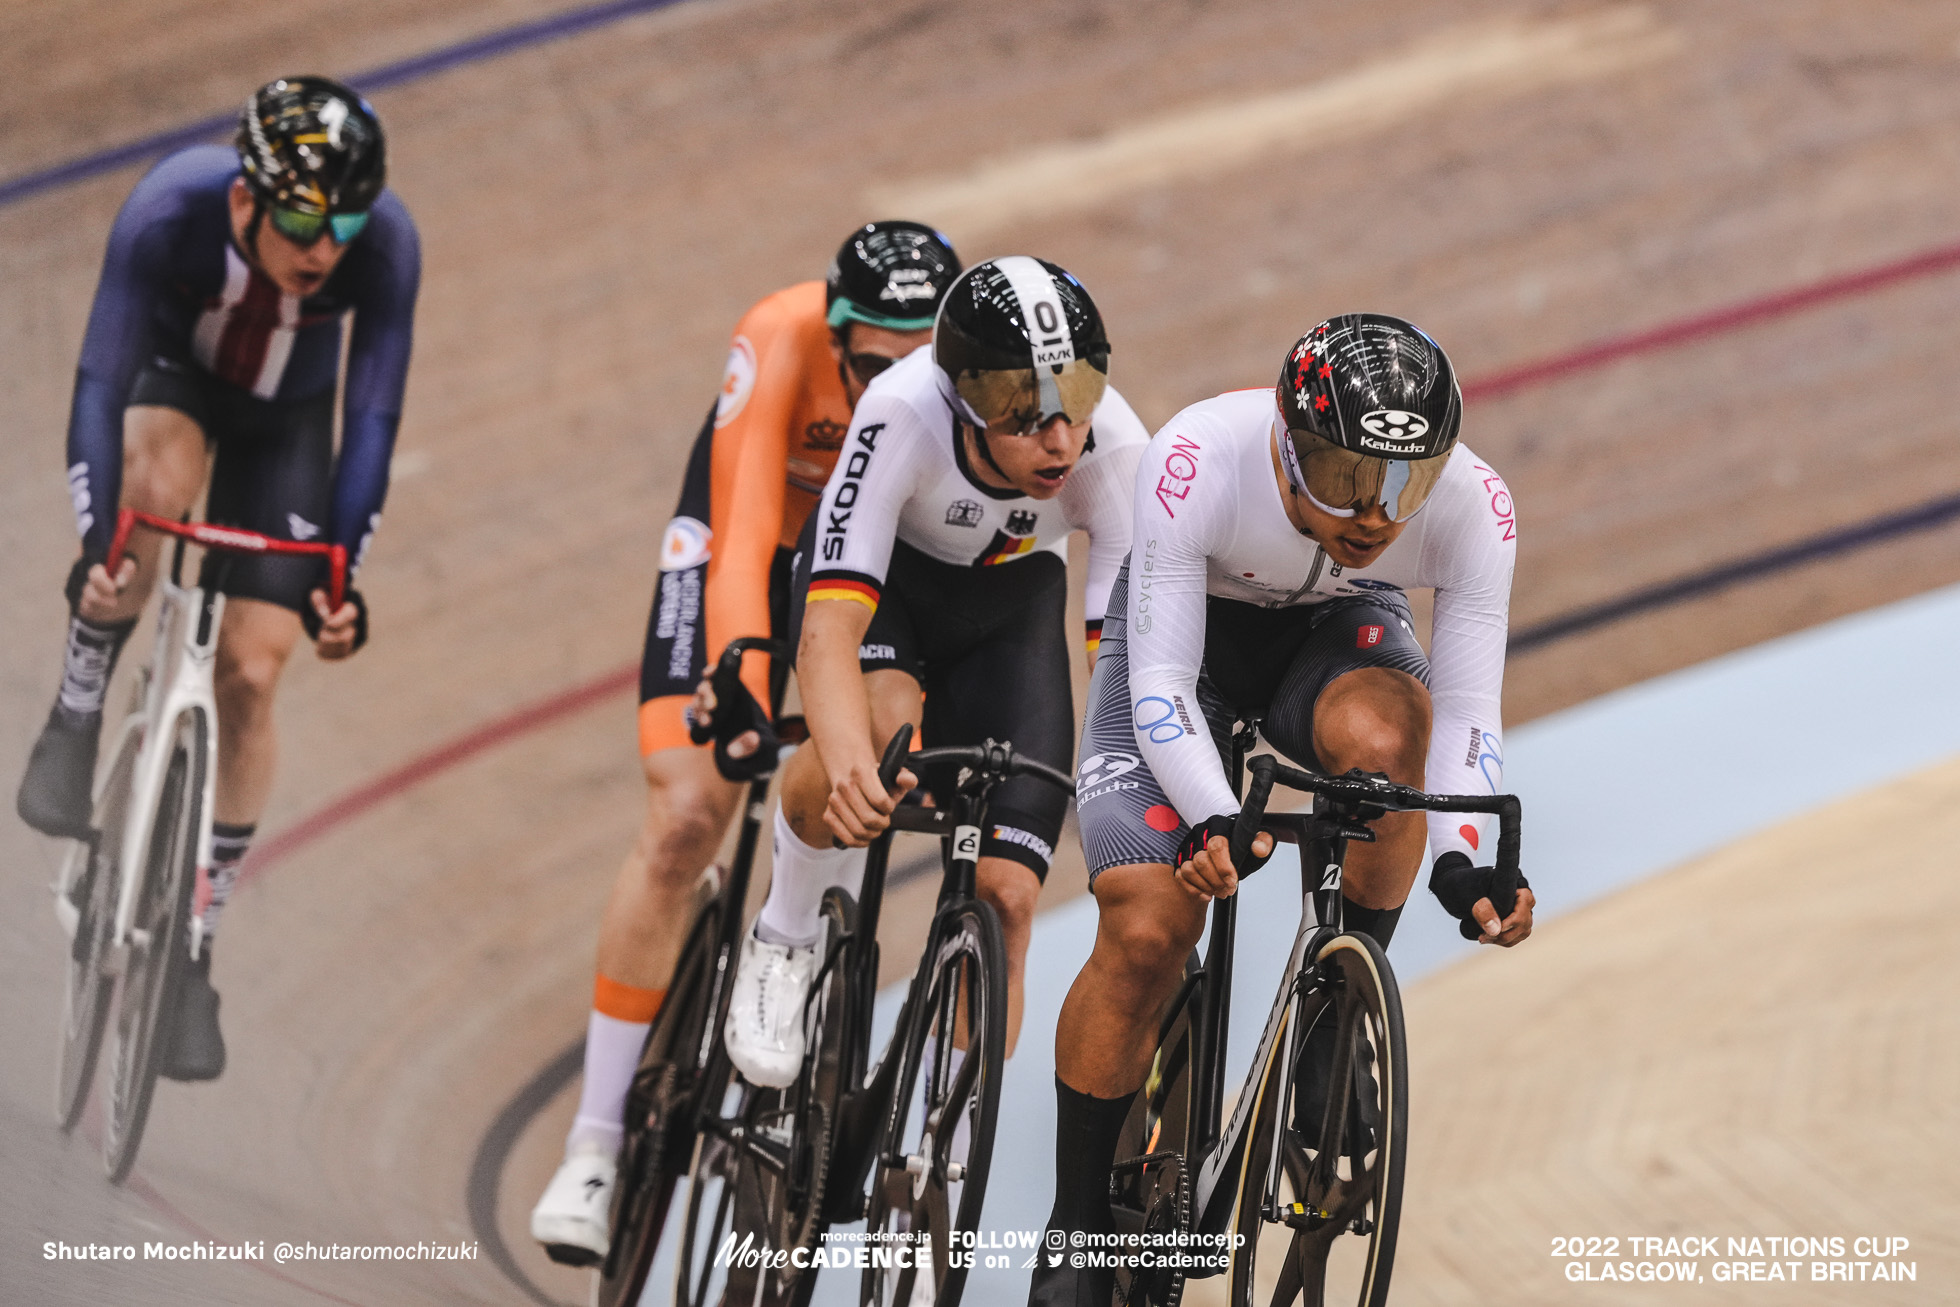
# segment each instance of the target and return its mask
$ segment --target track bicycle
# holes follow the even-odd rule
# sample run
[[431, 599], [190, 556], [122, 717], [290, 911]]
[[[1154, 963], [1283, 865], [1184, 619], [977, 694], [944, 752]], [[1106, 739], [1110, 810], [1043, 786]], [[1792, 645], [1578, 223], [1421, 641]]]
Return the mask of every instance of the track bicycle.
[[[705, 1095], [730, 1075], [721, 1035], [729, 988], [740, 947], [745, 907], [774, 765], [748, 783], [735, 851], [727, 867], [711, 866], [704, 875], [699, 901], [662, 1004], [650, 1026], [626, 1100], [624, 1127], [610, 1218], [611, 1237], [606, 1257], [598, 1260], [594, 1301], [602, 1307], [637, 1304], [644, 1290], [665, 1225], [677, 1181], [688, 1172]], [[740, 672], [744, 654], [758, 650], [772, 657], [771, 714], [780, 743], [792, 747], [805, 736], [801, 717], [782, 718], [780, 710], [786, 679], [787, 650], [780, 641], [745, 636], [727, 644], [710, 676], [719, 702], [730, 704], [741, 690]], [[579, 1250], [553, 1250], [554, 1258], [580, 1265]]]
[[[958, 1304], [967, 1273], [952, 1254], [955, 1233], [977, 1229], [988, 1177], [1006, 1042], [1006, 964], [1000, 927], [992, 906], [975, 896], [975, 878], [989, 794], [1010, 775], [1033, 775], [1070, 790], [1071, 778], [1000, 743], [909, 751], [911, 726], [896, 733], [881, 759], [880, 780], [889, 790], [902, 765], [925, 778], [947, 777], [934, 791], [944, 806], [902, 803], [868, 853], [860, 900], [838, 888], [826, 892], [821, 909], [820, 961], [805, 1009], [807, 1052], [798, 1080], [785, 1090], [757, 1090], [730, 1073], [718, 1110], [705, 1100], [679, 1254], [674, 1302], [689, 1307], [724, 1303], [808, 1303], [820, 1265], [808, 1259], [830, 1224], [867, 1219], [870, 1244], [859, 1300], [869, 1305]], [[879, 957], [877, 934], [892, 835], [902, 830], [941, 836], [943, 873], [935, 915], [889, 1042], [874, 1064], [870, 1057]], [[731, 1265], [723, 1250], [750, 1241], [776, 1255], [760, 1267]]]
[[[1175, 1307], [1187, 1279], [1224, 1272], [1232, 1306], [1349, 1303], [1379, 1307], [1387, 1297], [1397, 1238], [1407, 1131], [1407, 1061], [1399, 988], [1382, 948], [1367, 935], [1344, 933], [1341, 880], [1349, 842], [1375, 839], [1369, 823], [1389, 812], [1427, 811], [1493, 814], [1500, 819], [1497, 866], [1515, 873], [1520, 849], [1520, 804], [1514, 796], [1435, 796], [1358, 770], [1339, 777], [1301, 771], [1267, 754], [1246, 761], [1258, 727], [1252, 720], [1234, 737], [1234, 789], [1253, 773], [1229, 846], [1234, 865], [1245, 867], [1253, 836], [1262, 829], [1299, 846], [1304, 911], [1285, 971], [1228, 1122], [1221, 1123], [1238, 895], [1214, 900], [1206, 956], [1192, 963], [1161, 1024], [1158, 1048], [1119, 1138], [1111, 1179], [1111, 1203], [1118, 1233], [1161, 1237], [1157, 1246], [1205, 1257], [1203, 1266], [1126, 1267], [1117, 1271], [1114, 1302], [1121, 1307]], [[1275, 783], [1315, 795], [1310, 814], [1269, 814], [1266, 809]]]
[[111, 1182], [121, 1184], [135, 1163], [158, 1076], [162, 1034], [176, 1005], [183, 969], [200, 955], [203, 940], [192, 906], [209, 872], [217, 746], [213, 670], [225, 600], [217, 585], [181, 583], [186, 543], [197, 543], [208, 553], [317, 555], [327, 561], [330, 605], [338, 610], [345, 593], [347, 555], [340, 544], [284, 541], [225, 525], [173, 520], [123, 508], [105, 563], [112, 576], [119, 569], [133, 530], [139, 527], [175, 536], [169, 577], [163, 584], [152, 656], [137, 675], [131, 710], [123, 721], [95, 788], [91, 837], [72, 845], [54, 885], [56, 915], [70, 941], [57, 1069], [56, 1115], [63, 1131], [72, 1131], [86, 1108], [112, 1010], [116, 1035], [110, 1049], [103, 1147]]

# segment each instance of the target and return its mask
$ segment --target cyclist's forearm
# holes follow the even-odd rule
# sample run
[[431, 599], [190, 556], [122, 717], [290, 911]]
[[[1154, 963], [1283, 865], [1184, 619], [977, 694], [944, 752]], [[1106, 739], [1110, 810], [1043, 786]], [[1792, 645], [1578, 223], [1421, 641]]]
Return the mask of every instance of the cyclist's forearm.
[[833, 777], [877, 761], [870, 739], [870, 704], [858, 660], [858, 649], [873, 614], [867, 606], [850, 600], [814, 600], [807, 604], [797, 658], [797, 671], [805, 718], [820, 756]]

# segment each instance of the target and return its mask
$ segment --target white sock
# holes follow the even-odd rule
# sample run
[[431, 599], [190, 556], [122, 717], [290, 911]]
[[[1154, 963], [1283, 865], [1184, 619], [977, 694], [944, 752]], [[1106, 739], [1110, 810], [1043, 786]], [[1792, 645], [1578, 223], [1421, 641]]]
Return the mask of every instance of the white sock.
[[856, 894], [861, 890], [866, 854], [864, 849], [811, 848], [795, 834], [779, 804], [774, 821], [772, 878], [767, 897], [756, 922], [756, 935], [767, 943], [800, 947], [813, 943], [820, 934], [820, 906], [825, 891], [838, 886]]
[[567, 1137], [566, 1152], [582, 1146], [616, 1153], [622, 1139], [625, 1101], [651, 1022], [628, 1022], [595, 1011], [590, 1013], [584, 1058], [583, 1081], [578, 1112]]

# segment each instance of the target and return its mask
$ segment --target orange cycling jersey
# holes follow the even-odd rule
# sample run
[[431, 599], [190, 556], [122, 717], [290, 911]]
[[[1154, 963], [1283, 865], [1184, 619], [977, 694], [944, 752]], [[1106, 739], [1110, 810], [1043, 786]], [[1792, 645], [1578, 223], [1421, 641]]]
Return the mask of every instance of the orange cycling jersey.
[[[830, 342], [824, 282], [810, 280], [761, 299], [737, 324], [714, 413], [698, 439], [709, 444], [705, 461], [697, 447], [678, 513], [663, 542], [661, 587], [649, 633], [649, 664], [656, 629], [664, 632], [662, 669], [643, 675], [640, 733], [641, 754], [690, 744], [683, 715], [695, 679], [707, 670], [709, 659], [733, 638], [771, 634], [771, 579], [779, 551], [791, 549], [823, 490], [848, 430], [852, 411]], [[745, 663], [743, 680], [761, 703], [768, 704], [768, 660], [753, 653]], [[705, 561], [705, 578], [690, 595], [682, 581]], [[696, 486], [695, 469], [705, 463], [705, 486]]]

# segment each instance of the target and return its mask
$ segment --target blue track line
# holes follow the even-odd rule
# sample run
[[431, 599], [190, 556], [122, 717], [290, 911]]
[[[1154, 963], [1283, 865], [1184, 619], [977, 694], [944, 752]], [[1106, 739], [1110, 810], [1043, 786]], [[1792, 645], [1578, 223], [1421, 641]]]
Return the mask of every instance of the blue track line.
[[[412, 82], [443, 71], [579, 34], [630, 17], [670, 7], [681, 0], [615, 0], [526, 22], [392, 63], [345, 80], [364, 95]], [[229, 133], [236, 122], [236, 111], [216, 115], [1, 182], [0, 207]]]
[[1692, 599], [1743, 582], [1755, 580], [1906, 535], [1942, 527], [1960, 517], [1960, 495], [1948, 495], [1905, 510], [1886, 514], [1637, 591], [1518, 630], [1508, 641], [1508, 651], [1515, 655], [1647, 611]]

